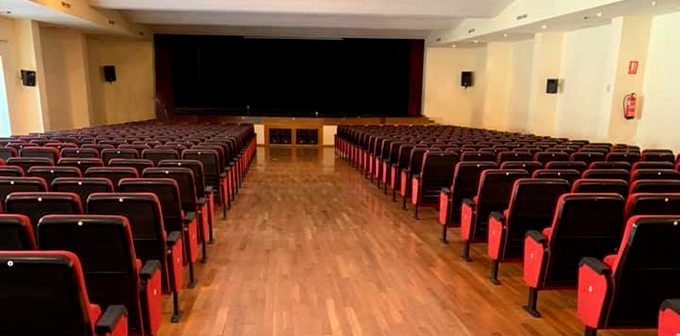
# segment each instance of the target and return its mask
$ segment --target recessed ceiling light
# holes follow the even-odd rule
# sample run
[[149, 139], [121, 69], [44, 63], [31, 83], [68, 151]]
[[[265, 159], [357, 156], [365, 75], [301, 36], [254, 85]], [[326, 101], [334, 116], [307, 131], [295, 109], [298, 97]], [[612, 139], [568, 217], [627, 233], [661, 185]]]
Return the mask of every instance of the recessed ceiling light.
[[602, 17], [603, 15], [603, 13], [601, 12], [599, 12], [595, 15], [598, 17]]
[[657, 1], [651, 1], [651, 5], [654, 6], [658, 5], [657, 4]]
[[541, 29], [547, 29], [547, 25], [543, 25], [542, 24]]
[[453, 48], [456, 48], [457, 46], [458, 45], [454, 44], [450, 46]]
[[504, 32], [503, 37], [508, 37], [508, 35], [509, 34], [505, 33]]
[[477, 40], [473, 40], [473, 43], [478, 43], [481, 41]]

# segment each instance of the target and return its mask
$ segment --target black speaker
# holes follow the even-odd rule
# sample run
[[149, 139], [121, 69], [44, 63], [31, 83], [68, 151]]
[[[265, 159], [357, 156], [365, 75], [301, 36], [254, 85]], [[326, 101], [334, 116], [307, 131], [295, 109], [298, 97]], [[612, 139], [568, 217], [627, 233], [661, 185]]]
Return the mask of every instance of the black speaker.
[[555, 78], [549, 78], [548, 80], [547, 78], [546, 93], [549, 94], [556, 94], [558, 93], [559, 85], [559, 80]]
[[36, 73], [35, 71], [27, 70], [21, 70], [21, 74], [22, 84], [25, 86], [30, 86], [32, 87], [36, 85]]
[[473, 72], [469, 71], [465, 71], [461, 73], [461, 86], [465, 87], [466, 88], [473, 86]]
[[103, 68], [104, 80], [107, 82], [115, 82], [116, 80], [116, 71], [115, 66], [111, 65], [104, 65]]

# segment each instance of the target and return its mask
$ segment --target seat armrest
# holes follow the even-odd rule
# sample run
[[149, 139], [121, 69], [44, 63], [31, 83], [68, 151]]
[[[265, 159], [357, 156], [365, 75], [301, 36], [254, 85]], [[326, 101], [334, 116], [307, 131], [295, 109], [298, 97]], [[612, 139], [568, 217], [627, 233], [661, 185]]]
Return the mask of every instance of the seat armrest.
[[199, 199], [198, 197], [197, 204], [200, 206], [206, 205], [207, 201], [205, 197], [200, 197]]
[[495, 211], [494, 211], [490, 213], [489, 217], [501, 223], [503, 223], [505, 222], [505, 218], [502, 213]]
[[227, 174], [223, 172], [224, 173], [222, 173], [218, 176], [221, 178], [226, 178]]
[[526, 233], [526, 237], [531, 239], [536, 242], [540, 244], [545, 245], [548, 241], [547, 237], [540, 232], [535, 230], [531, 230]]
[[586, 266], [588, 267], [597, 274], [600, 275], [610, 276], [612, 271], [610, 267], [598, 259], [591, 257], [584, 257], [579, 261], [579, 266]]
[[160, 270], [161, 266], [160, 262], [157, 260], [147, 260], [139, 274], [142, 280], [147, 280], [152, 277], [155, 272]]
[[393, 163], [392, 162], [391, 167], [398, 167], [398, 163]]
[[185, 223], [189, 223], [193, 221], [195, 218], [195, 213], [194, 211], [190, 211], [189, 213], [188, 211], [184, 217], [184, 221]]
[[112, 305], [107, 307], [106, 311], [102, 315], [96, 323], [95, 330], [98, 335], [104, 335], [111, 334], [116, 328], [118, 324], [122, 322], [127, 315], [127, 309], [122, 305]]
[[475, 206], [475, 202], [472, 199], [466, 198], [465, 197], [462, 201], [462, 204], [466, 205], [472, 208], [476, 207]]
[[214, 189], [213, 190], [213, 186], [206, 186], [205, 189], [205, 193], [212, 193]]
[[445, 188], [441, 188], [441, 193], [449, 195], [451, 194], [451, 189], [447, 187], [443, 187]]
[[173, 231], [171, 232], [170, 232], [167, 238], [167, 243], [169, 247], [174, 246], [181, 238], [181, 233], [178, 231]]
[[680, 313], [680, 299], [670, 299], [663, 301], [663, 302], [660, 308], [661, 311], [668, 309], [670, 309], [676, 313]]
[[421, 176], [420, 174], [414, 174], [412, 177], [413, 179], [420, 180]]
[[410, 169], [406, 168], [402, 170], [402, 173], [410, 174]]

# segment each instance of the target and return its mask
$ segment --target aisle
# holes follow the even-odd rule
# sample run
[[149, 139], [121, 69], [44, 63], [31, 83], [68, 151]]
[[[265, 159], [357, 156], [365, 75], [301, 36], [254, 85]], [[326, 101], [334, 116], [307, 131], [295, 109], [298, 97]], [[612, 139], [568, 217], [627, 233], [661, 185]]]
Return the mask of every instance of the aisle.
[[[473, 263], [464, 263], [459, 256], [460, 246], [456, 241], [446, 247], [438, 242], [439, 227], [431, 210], [424, 210], [420, 221], [412, 220], [412, 212], [404, 211], [343, 161], [335, 158], [332, 148], [295, 150], [258, 148], [258, 155], [226, 220], [218, 224], [217, 242], [209, 248], [209, 264], [198, 266], [199, 285], [195, 289], [185, 290], [181, 299], [185, 316], [180, 324], [163, 323], [161, 335], [513, 335], [582, 335], [582, 327], [575, 316], [575, 291], [545, 292], [538, 303], [544, 319], [530, 318], [521, 308], [528, 292], [522, 281], [520, 266], [511, 264], [502, 265], [500, 288], [487, 282], [488, 262], [481, 247], [473, 247]], [[602, 333], [601, 335], [654, 335], [654, 332]]]

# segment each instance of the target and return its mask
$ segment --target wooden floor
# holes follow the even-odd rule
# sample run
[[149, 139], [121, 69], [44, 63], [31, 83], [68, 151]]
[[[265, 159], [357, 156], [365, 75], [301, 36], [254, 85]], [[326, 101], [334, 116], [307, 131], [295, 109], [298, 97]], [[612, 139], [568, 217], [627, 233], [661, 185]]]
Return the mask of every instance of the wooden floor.
[[[181, 302], [184, 314], [182, 321], [176, 324], [164, 323], [160, 335], [172, 336], [217, 335], [580, 335], [584, 330], [575, 315], [575, 291], [542, 292], [539, 304], [543, 319], [532, 318], [521, 309], [527, 294], [519, 265], [507, 264], [501, 267], [501, 287], [487, 282], [488, 262], [483, 246], [473, 247], [473, 263], [465, 263], [459, 256], [461, 247], [453, 231], [451, 244], [443, 245], [438, 242], [439, 227], [434, 210], [424, 210], [419, 221], [412, 219], [412, 211], [405, 211], [342, 160], [334, 158], [333, 148], [316, 149], [258, 148], [257, 156], [227, 220], [220, 222], [216, 230], [217, 242], [209, 248], [209, 263], [198, 266], [199, 285], [182, 293]], [[655, 330], [633, 331], [600, 332], [604, 335], [655, 335]], [[169, 320], [170, 304], [166, 301], [164, 305], [165, 321]]]

